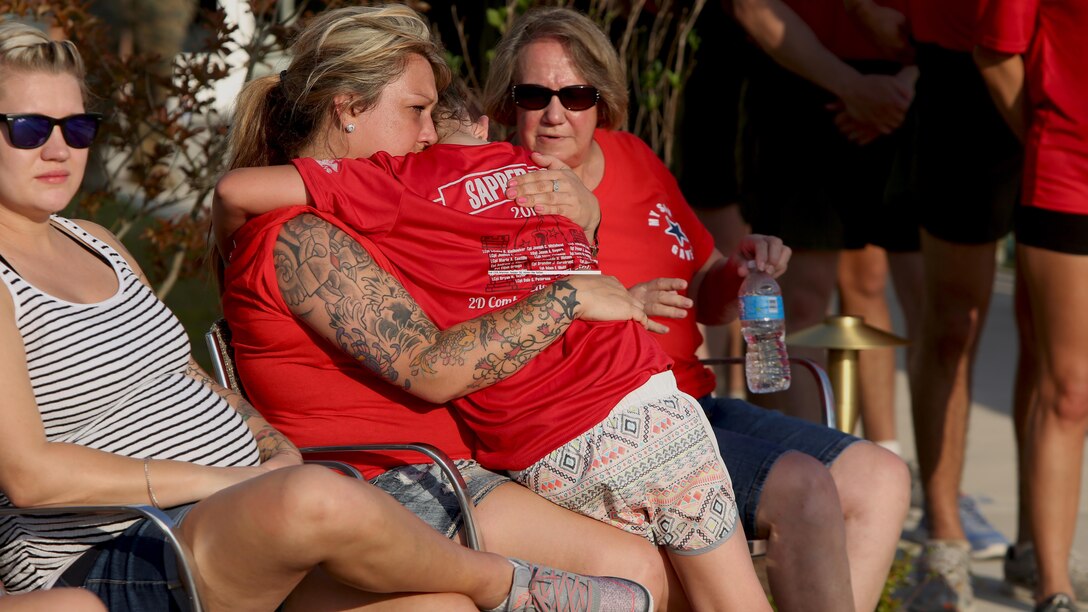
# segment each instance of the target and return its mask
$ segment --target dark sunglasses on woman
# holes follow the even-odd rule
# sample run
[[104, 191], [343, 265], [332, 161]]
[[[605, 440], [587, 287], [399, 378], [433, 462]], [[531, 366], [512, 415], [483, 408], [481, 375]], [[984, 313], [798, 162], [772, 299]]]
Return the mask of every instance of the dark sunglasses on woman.
[[12, 146], [19, 149], [33, 149], [43, 146], [49, 138], [55, 126], [59, 125], [65, 142], [70, 147], [78, 149], [88, 148], [96, 136], [103, 115], [96, 113], [83, 113], [68, 116], [60, 119], [38, 114], [0, 114], [0, 119], [7, 125], [9, 140]]
[[549, 104], [553, 96], [558, 96], [562, 106], [571, 111], [579, 111], [586, 110], [596, 105], [601, 94], [598, 89], [589, 85], [575, 85], [563, 87], [557, 90], [534, 84], [520, 84], [511, 87], [511, 94], [514, 104], [527, 110], [541, 110]]

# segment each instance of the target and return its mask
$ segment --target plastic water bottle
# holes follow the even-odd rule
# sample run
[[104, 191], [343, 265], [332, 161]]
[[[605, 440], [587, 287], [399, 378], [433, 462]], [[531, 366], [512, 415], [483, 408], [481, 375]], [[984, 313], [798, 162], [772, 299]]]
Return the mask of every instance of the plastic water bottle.
[[745, 368], [748, 389], [753, 393], [768, 393], [789, 389], [791, 376], [785, 340], [784, 313], [780, 288], [777, 282], [769, 275], [756, 269], [754, 261], [748, 261], [749, 274], [742, 283], [739, 292], [741, 330], [747, 345]]

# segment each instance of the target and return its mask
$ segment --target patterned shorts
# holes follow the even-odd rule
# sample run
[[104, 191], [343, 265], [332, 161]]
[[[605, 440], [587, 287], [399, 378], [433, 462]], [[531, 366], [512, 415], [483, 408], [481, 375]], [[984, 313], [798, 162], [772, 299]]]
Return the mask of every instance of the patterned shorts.
[[672, 372], [661, 372], [620, 401], [605, 420], [522, 471], [511, 473], [514, 479], [557, 505], [646, 538], [656, 545], [668, 546], [673, 552], [694, 554], [709, 551], [732, 536], [738, 515], [729, 475], [720, 457], [710, 426], [697, 400], [677, 390]]

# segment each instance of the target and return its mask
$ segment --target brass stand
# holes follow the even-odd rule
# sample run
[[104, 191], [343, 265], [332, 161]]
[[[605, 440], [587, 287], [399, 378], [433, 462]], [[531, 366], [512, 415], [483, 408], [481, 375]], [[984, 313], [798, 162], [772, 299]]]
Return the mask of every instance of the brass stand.
[[865, 324], [861, 317], [843, 315], [829, 316], [824, 323], [787, 335], [787, 345], [828, 349], [828, 373], [836, 400], [836, 427], [842, 431], [852, 434], [858, 417], [858, 404], [857, 387], [859, 350], [907, 345], [907, 340]]

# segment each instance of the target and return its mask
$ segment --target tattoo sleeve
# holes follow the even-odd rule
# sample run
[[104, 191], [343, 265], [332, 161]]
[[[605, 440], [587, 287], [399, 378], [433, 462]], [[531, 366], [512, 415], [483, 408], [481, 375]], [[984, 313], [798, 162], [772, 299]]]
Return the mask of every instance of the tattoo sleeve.
[[439, 331], [394, 276], [381, 269], [358, 242], [334, 226], [314, 215], [301, 215], [288, 221], [282, 228], [275, 246], [275, 264], [280, 292], [292, 312], [359, 363], [382, 378], [433, 402], [435, 396], [457, 397], [507, 378], [563, 334], [574, 318], [578, 302], [575, 287], [561, 280], [510, 306]]
[[256, 441], [262, 463], [277, 454], [286, 453], [301, 457], [301, 453], [293, 443], [266, 421], [254, 407], [237, 391], [223, 387], [209, 377], [191, 358], [184, 374], [209, 387], [232, 406], [249, 428]]

